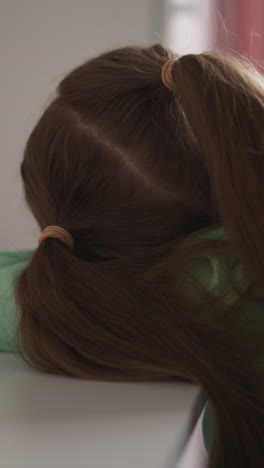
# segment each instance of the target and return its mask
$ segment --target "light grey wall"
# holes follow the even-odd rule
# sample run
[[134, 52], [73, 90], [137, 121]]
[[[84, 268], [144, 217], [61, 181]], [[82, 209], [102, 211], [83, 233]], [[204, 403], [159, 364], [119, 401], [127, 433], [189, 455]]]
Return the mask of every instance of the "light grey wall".
[[0, 249], [35, 248], [39, 231], [24, 203], [19, 172], [19, 166], [25, 141], [36, 119], [52, 97], [58, 82], [67, 71], [90, 57], [107, 49], [133, 43], [146, 44], [161, 40], [163, 0], [0, 0], [0, 184], [0, 214], [1, 218], [0, 241]]

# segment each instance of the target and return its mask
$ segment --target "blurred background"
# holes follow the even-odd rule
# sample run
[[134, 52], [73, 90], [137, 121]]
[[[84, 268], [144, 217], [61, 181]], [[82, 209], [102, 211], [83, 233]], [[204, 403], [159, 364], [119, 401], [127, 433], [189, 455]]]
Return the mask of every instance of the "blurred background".
[[131, 44], [146, 45], [156, 42], [162, 42], [180, 54], [218, 48], [234, 52], [244, 53], [256, 63], [261, 64], [263, 60], [264, 0], [0, 0], [0, 55], [1, 59], [0, 80], [0, 138], [1, 146], [0, 169], [0, 209], [2, 225], [0, 232], [0, 249], [35, 248], [39, 232], [24, 203], [19, 171], [24, 146], [29, 133], [40, 113], [50, 100], [59, 81], [67, 71], [91, 57], [107, 49]]
[[164, 32], [169, 44], [181, 54], [192, 52], [200, 52], [205, 50], [214, 48], [226, 50], [230, 52], [241, 53], [251, 58], [255, 63], [263, 61], [264, 55], [264, 45], [263, 41], [264, 23], [264, 0], [168, 0], [164, 2], [165, 10]]

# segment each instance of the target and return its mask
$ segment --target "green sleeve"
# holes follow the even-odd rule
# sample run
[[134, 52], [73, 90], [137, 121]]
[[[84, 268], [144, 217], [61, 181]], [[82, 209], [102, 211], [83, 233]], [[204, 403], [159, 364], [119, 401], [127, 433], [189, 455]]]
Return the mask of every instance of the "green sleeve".
[[15, 352], [16, 350], [14, 343], [14, 336], [16, 324], [17, 311], [17, 307], [15, 302], [14, 287], [15, 280], [27, 265], [34, 251], [32, 250], [25, 250], [19, 251], [10, 252], [0, 251], [0, 351]]
[[203, 444], [208, 455], [212, 446], [213, 438], [213, 409], [211, 404], [209, 400], [207, 402], [204, 409], [202, 420], [202, 426]]

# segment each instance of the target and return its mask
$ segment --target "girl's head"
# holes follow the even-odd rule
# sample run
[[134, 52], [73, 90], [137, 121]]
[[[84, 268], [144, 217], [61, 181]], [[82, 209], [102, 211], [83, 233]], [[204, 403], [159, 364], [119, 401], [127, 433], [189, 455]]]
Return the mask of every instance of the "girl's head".
[[[243, 347], [239, 340], [245, 331], [238, 327], [239, 317], [235, 312], [227, 323], [227, 311], [221, 302], [212, 301], [210, 294], [194, 284], [195, 298], [182, 285], [183, 278], [189, 282], [186, 266], [192, 256], [217, 252], [227, 247], [217, 242], [195, 243], [192, 233], [220, 222], [230, 234], [230, 244], [248, 269], [255, 283], [263, 289], [264, 258], [263, 249], [264, 221], [261, 215], [264, 197], [263, 176], [263, 84], [256, 72], [232, 59], [210, 54], [191, 55], [179, 58], [160, 45], [149, 47], [127, 47], [109, 52], [91, 60], [74, 70], [59, 83], [57, 96], [43, 114], [29, 138], [21, 167], [26, 199], [41, 229], [51, 225], [61, 226], [73, 236], [75, 248], [71, 251], [55, 238], [46, 238], [37, 248], [29, 264], [17, 281], [16, 295], [20, 313], [17, 331], [17, 342], [22, 355], [31, 364], [44, 371], [86, 378], [113, 380], [172, 380], [180, 377], [197, 382], [205, 387], [215, 406], [216, 430], [212, 467], [252, 466], [244, 463], [254, 448], [255, 458], [260, 454], [258, 429], [251, 440], [246, 424], [256, 419], [261, 403], [253, 388], [263, 382], [261, 375], [249, 362], [255, 341], [249, 336]], [[174, 57], [175, 62], [172, 68], [170, 90], [162, 82], [162, 70], [166, 62]], [[242, 407], [249, 420], [241, 419]], [[228, 441], [228, 434], [232, 434], [233, 447]], [[224, 432], [224, 425], [228, 420], [230, 428]]]

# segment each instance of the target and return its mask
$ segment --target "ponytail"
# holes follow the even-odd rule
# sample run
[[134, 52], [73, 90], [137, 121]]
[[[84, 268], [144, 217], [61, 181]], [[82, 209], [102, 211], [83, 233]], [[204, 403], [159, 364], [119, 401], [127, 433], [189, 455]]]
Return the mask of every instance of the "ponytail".
[[[211, 191], [219, 211], [220, 219], [229, 235], [233, 251], [245, 266], [248, 273], [258, 287], [258, 293], [263, 300], [264, 282], [264, 218], [263, 214], [264, 198], [264, 82], [256, 71], [251, 70], [245, 63], [241, 64], [237, 61], [212, 54], [205, 53], [200, 55], [187, 55], [174, 62], [172, 73], [175, 94], [179, 99], [200, 152], [203, 163], [208, 171], [211, 185]], [[254, 304], [252, 306], [251, 326], [243, 336], [247, 343], [251, 342], [251, 352], [255, 360], [246, 362], [242, 352], [239, 357], [239, 348], [243, 349], [243, 338], [240, 334], [241, 343], [236, 343], [238, 355], [235, 359], [237, 366], [242, 365], [245, 373], [244, 378], [239, 375], [238, 369], [228, 377], [226, 364], [225, 376], [230, 387], [226, 389], [219, 383], [218, 389], [206, 386], [213, 403], [215, 418], [214, 441], [209, 464], [210, 468], [237, 468], [262, 467], [264, 458], [264, 365], [257, 367], [260, 358], [254, 350], [254, 340], [259, 343], [264, 339], [263, 333], [256, 332], [256, 315], [254, 318]], [[240, 398], [247, 393], [247, 400], [241, 404]], [[216, 361], [212, 373], [217, 372], [218, 365]], [[237, 383], [238, 393], [231, 395]], [[258, 316], [257, 321], [262, 326], [262, 317]], [[260, 346], [258, 353], [264, 352], [264, 347]], [[244, 320], [241, 308], [240, 323]], [[236, 327], [238, 331], [238, 321]]]
[[248, 66], [232, 59], [222, 58], [214, 54], [207, 53], [199, 55], [190, 55], [184, 56], [174, 63], [173, 74], [175, 85], [175, 91], [179, 96], [183, 108], [192, 130], [211, 181], [211, 191], [214, 196], [223, 223], [230, 235], [232, 243], [240, 258], [248, 268], [250, 273], [263, 291], [264, 285], [264, 251], [263, 247], [264, 231], [264, 218], [263, 214], [264, 194], [263, 177], [264, 173], [264, 79], [260, 78], [257, 71], [250, 70]]

